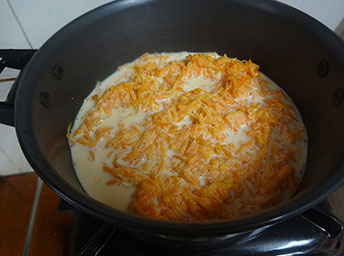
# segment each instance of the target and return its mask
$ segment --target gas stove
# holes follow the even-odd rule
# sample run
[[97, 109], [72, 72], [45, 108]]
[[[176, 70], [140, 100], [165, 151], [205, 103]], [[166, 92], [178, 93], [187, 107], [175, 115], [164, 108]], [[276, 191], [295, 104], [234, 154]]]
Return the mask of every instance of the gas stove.
[[198, 255], [203, 256], [210, 255], [214, 256], [239, 255], [262, 255], [266, 256], [287, 255], [344, 255], [343, 240], [344, 242], [343, 229], [343, 224], [333, 215], [331, 207], [327, 201], [323, 201], [322, 203], [302, 214], [284, 222], [233, 236], [216, 246], [206, 247], [201, 241], [198, 247], [197, 243], [192, 246], [188, 243], [164, 243], [158, 244], [152, 240], [144, 239], [145, 235], [130, 234], [110, 224], [106, 223], [79, 210], [75, 210], [74, 241], [74, 245], [73, 254], [78, 256], [93, 255], [105, 256], [108, 255], [134, 255], [146, 256], [163, 255], [167, 256], [172, 255]]
[[[344, 246], [343, 225], [333, 214], [330, 206], [326, 200], [324, 202], [302, 214], [287, 221], [248, 232], [219, 238], [216, 242], [210, 243], [206, 240], [191, 243], [187, 241], [171, 241], [156, 237], [156, 241], [151, 237], [140, 234], [129, 233], [78, 210], [74, 208], [74, 214], [75, 218], [74, 229], [73, 254], [78, 256], [93, 255], [98, 255], [102, 256], [111, 255], [139, 255], [143, 256], [148, 255], [152, 256], [157, 255], [211, 255], [215, 256], [219, 255], [223, 256], [228, 255], [265, 255], [344, 255]], [[24, 66], [34, 52], [34, 50], [26, 51], [6, 51], [7, 57], [13, 61], [5, 65], [16, 68]], [[17, 81], [9, 93], [9, 99], [14, 97]], [[0, 73], [4, 66], [4, 61], [2, 61], [0, 67]], [[10, 120], [9, 124], [13, 124], [13, 120]]]

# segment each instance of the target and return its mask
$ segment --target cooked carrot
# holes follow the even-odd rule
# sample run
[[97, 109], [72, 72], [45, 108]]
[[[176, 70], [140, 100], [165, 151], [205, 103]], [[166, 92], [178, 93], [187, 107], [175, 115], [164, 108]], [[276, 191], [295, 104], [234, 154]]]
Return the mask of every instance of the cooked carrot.
[[[291, 100], [283, 91], [275, 87], [258, 72], [259, 66], [250, 60], [242, 61], [225, 56], [219, 57], [214, 54], [194, 54], [181, 61], [168, 61], [168, 56], [145, 54], [132, 64], [133, 76], [127, 81], [123, 81], [110, 87], [103, 93], [92, 96], [95, 106], [85, 115], [82, 124], [71, 134], [71, 123], [67, 130], [67, 137], [71, 143], [83, 145], [89, 147], [90, 158], [94, 161], [96, 157], [94, 149], [105, 141], [105, 148], [109, 150], [107, 157], [112, 160], [112, 166], [104, 165], [102, 170], [112, 175], [105, 185], [112, 185], [124, 182], [132, 184], [135, 188], [128, 210], [136, 214], [157, 219], [166, 219], [174, 221], [198, 221], [233, 218], [237, 216], [253, 213], [269, 205], [276, 204], [282, 200], [283, 191], [287, 191], [290, 196], [296, 191], [298, 184], [294, 177], [295, 172], [290, 163], [294, 161], [300, 153], [300, 148], [292, 152], [284, 145], [300, 143], [306, 135], [298, 113]], [[130, 125], [120, 122], [118, 127], [101, 127], [102, 121], [110, 116], [115, 108], [132, 109], [136, 113], [144, 113], [145, 117], [141, 123]], [[201, 87], [188, 91], [184, 86], [187, 81], [199, 77], [212, 83], [210, 92]], [[235, 142], [230, 138], [240, 131], [247, 137], [243, 140]]]

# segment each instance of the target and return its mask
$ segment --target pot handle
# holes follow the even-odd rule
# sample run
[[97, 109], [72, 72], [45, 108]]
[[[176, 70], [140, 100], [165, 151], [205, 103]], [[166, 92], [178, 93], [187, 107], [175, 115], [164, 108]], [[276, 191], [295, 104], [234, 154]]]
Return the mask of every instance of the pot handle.
[[339, 220], [334, 216], [330, 213], [328, 213], [321, 209], [314, 207], [305, 212], [300, 216], [302, 216], [308, 221], [322, 230], [328, 233], [329, 237], [334, 238], [338, 238], [341, 234], [343, 231], [343, 225], [340, 220]]
[[116, 231], [116, 227], [115, 227], [110, 224], [102, 224], [102, 225], [94, 234], [82, 247], [78, 252], [76, 255], [81, 256], [92, 256], [99, 255], [99, 254], [103, 248], [109, 241]]
[[[26, 65], [37, 50], [17, 50], [10, 49], [6, 50], [0, 50], [0, 74], [4, 69], [5, 67], [22, 70], [24, 69]], [[15, 95], [18, 83], [20, 79], [22, 72], [21, 72], [13, 84], [9, 92], [5, 101], [0, 103], [0, 123], [11, 126], [14, 126], [14, 109]], [[7, 80], [2, 80], [5, 81]]]

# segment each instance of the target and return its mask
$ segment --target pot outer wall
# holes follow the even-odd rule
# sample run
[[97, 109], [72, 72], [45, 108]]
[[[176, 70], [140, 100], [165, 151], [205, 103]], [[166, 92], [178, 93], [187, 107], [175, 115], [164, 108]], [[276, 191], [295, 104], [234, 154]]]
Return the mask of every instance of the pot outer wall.
[[[323, 25], [301, 12], [277, 2], [265, 0], [259, 1], [211, 0], [167, 1], [141, 0], [137, 1], [116, 1], [87, 13], [63, 28], [47, 41], [35, 55], [25, 70], [16, 94], [15, 109], [15, 125], [20, 144], [27, 158], [39, 176], [64, 199], [84, 211], [122, 228], [151, 234], [188, 239], [216, 237], [243, 232], [286, 220], [314, 206], [336, 189], [343, 181], [344, 174], [343, 159], [344, 131], [343, 99], [344, 47], [340, 39]], [[179, 51], [204, 52], [215, 52], [242, 59], [251, 59], [260, 65], [262, 71], [279, 85], [292, 97], [300, 112], [308, 132], [309, 144], [307, 164], [303, 181], [297, 194], [288, 201], [250, 217], [213, 223], [174, 223], [143, 218], [110, 208], [89, 197], [82, 188], [75, 174], [66, 137], [67, 125], [75, 119], [84, 99], [91, 91], [97, 82], [102, 80], [115, 71], [119, 65], [133, 60], [145, 52], [175, 52]]]

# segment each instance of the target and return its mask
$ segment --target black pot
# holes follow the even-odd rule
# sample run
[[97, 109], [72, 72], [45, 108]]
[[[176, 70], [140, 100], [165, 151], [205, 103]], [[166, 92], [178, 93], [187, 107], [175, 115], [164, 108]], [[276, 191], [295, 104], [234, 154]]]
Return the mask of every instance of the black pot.
[[[84, 211], [125, 229], [167, 237], [194, 239], [226, 235], [250, 230], [283, 221], [307, 210], [325, 198], [344, 181], [344, 163], [343, 159], [344, 141], [344, 44], [334, 33], [312, 18], [292, 8], [271, 0], [158, 0], [129, 0], [110, 3], [87, 13], [64, 27], [45, 43], [32, 58], [22, 75], [15, 98], [14, 117], [16, 131], [22, 148], [28, 160], [38, 175], [64, 199]], [[260, 65], [262, 71], [284, 89], [293, 99], [299, 109], [308, 132], [309, 146], [307, 165], [303, 181], [297, 194], [286, 202], [251, 217], [205, 224], [193, 223], [188, 224], [153, 220], [135, 216], [109, 207], [89, 197], [82, 188], [75, 174], [66, 137], [67, 125], [73, 121], [84, 99], [94, 87], [98, 80], [102, 80], [115, 71], [117, 66], [133, 60], [145, 52], [164, 52], [182, 51], [205, 52], [213, 51], [242, 59], [251, 59]], [[7, 106], [0, 114], [11, 111]]]

